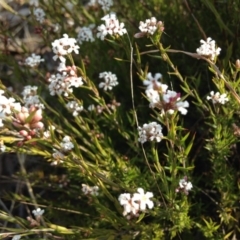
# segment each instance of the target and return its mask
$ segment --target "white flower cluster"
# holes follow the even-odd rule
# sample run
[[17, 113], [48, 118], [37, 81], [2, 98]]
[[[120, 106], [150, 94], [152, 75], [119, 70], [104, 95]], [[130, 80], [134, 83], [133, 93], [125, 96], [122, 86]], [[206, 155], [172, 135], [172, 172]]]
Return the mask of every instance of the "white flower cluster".
[[88, 4], [87, 5], [91, 7], [95, 7], [98, 3], [100, 5], [103, 11], [109, 11], [111, 6], [113, 5], [113, 1], [111, 0], [90, 0]]
[[38, 209], [32, 211], [32, 212], [35, 217], [39, 217], [43, 215], [44, 214], [44, 210], [40, 208], [36, 208]]
[[176, 111], [179, 111], [181, 114], [186, 115], [187, 113], [187, 109], [185, 108], [189, 107], [189, 103], [186, 101], [181, 101], [180, 95], [181, 94], [174, 91], [168, 90], [167, 91], [168, 86], [165, 84], [163, 84], [158, 81], [161, 77], [160, 73], [155, 74], [153, 78], [151, 73], [147, 73], [147, 79], [143, 81], [143, 84], [147, 86], [146, 90], [145, 92], [147, 97], [150, 102], [149, 107], [152, 108], [156, 108], [160, 110], [161, 110], [161, 114], [163, 115], [167, 113], [172, 114]]
[[99, 84], [99, 88], [103, 88], [105, 90], [103, 91], [111, 90], [114, 86], [118, 85], [117, 76], [114, 74], [110, 72], [105, 72], [107, 71], [103, 72], [99, 74], [99, 78], [103, 79], [105, 81], [100, 83]]
[[98, 196], [99, 194], [99, 188], [98, 186], [94, 186], [92, 187], [88, 185], [84, 184], [82, 184], [82, 192], [86, 195]]
[[78, 103], [79, 102], [73, 101], [69, 101], [71, 102], [68, 102], [66, 106], [71, 113], [72, 111], [72, 113], [74, 117], [78, 116], [79, 112], [81, 112], [83, 110], [83, 106]]
[[154, 141], [160, 142], [162, 140], [163, 136], [162, 131], [162, 127], [161, 125], [156, 123], [157, 122], [152, 122], [148, 124], [144, 124], [143, 127], [138, 127], [139, 138], [138, 139], [139, 142], [144, 143], [147, 141]]
[[103, 21], [105, 21], [105, 24], [101, 24], [101, 25], [97, 27], [98, 32], [96, 36], [102, 40], [104, 40], [105, 36], [109, 35], [108, 34], [112, 36], [122, 36], [122, 35], [127, 33], [127, 31], [124, 27], [124, 23], [119, 23], [119, 21], [116, 17], [116, 14], [114, 13], [110, 13], [102, 18]]
[[140, 20], [139, 28], [141, 32], [148, 33], [151, 35], [153, 35], [157, 29], [157, 19], [154, 17], [149, 18], [151, 19], [146, 19], [145, 22], [141, 21]]
[[77, 45], [76, 46], [77, 40], [74, 38], [69, 38], [67, 34], [63, 34], [63, 38], [58, 39], [53, 42], [52, 45], [52, 49], [55, 54], [56, 55], [52, 58], [56, 61], [59, 58], [60, 61], [65, 63], [67, 58], [63, 57], [74, 52], [77, 54], [79, 53], [79, 50], [77, 49], [81, 48]]
[[187, 177], [186, 176], [182, 179], [180, 179], [179, 184], [179, 186], [176, 190], [176, 192], [182, 192], [186, 194], [187, 196], [189, 192], [193, 187], [192, 183], [188, 181]]
[[154, 206], [153, 200], [149, 199], [153, 197], [153, 193], [152, 192], [148, 192], [144, 193], [144, 191], [142, 188], [138, 188], [137, 191], [137, 193], [134, 193], [132, 197], [130, 193], [124, 193], [120, 195], [118, 199], [120, 203], [120, 205], [122, 205], [124, 209], [123, 214], [123, 216], [125, 216], [128, 218], [135, 217], [139, 216], [139, 212], [142, 211], [146, 211], [146, 208], [152, 209]]
[[53, 149], [54, 153], [52, 155], [55, 160], [56, 161], [54, 161], [50, 164], [53, 166], [59, 165], [57, 164], [63, 163], [63, 160], [65, 156], [63, 153], [55, 149]]
[[15, 112], [20, 112], [21, 110], [21, 104], [18, 102], [14, 102], [17, 101], [13, 98], [12, 97], [8, 98], [2, 94], [6, 93], [2, 90], [0, 90], [0, 127], [3, 127], [4, 125], [2, 121], [6, 119], [6, 118], [10, 116]]
[[73, 149], [74, 147], [73, 143], [72, 143], [70, 138], [69, 136], [65, 136], [62, 140], [62, 142], [60, 143], [61, 149], [62, 150], [60, 151], [67, 152]]
[[55, 161], [52, 162], [51, 165], [58, 165], [58, 164], [63, 162], [62, 160], [64, 159], [65, 155], [65, 153], [67, 153], [73, 149], [74, 148], [74, 144], [71, 142], [71, 138], [69, 136], [65, 136], [62, 140], [62, 142], [60, 144], [61, 148], [60, 151], [55, 149], [53, 149], [54, 153], [52, 155], [55, 160]]
[[221, 48], [217, 47], [219, 48], [216, 47], [215, 40], [213, 40], [209, 37], [208, 36], [207, 41], [201, 40], [200, 39], [201, 46], [198, 48], [197, 48], [196, 52], [200, 55], [204, 56], [211, 59], [213, 61], [216, 57], [217, 56], [220, 54]]
[[31, 56], [25, 59], [25, 65], [29, 66], [30, 67], [37, 67], [41, 62], [46, 61], [40, 57], [42, 56], [37, 55], [33, 53]]
[[55, 94], [60, 95], [62, 94], [67, 97], [68, 96], [70, 95], [68, 94], [73, 92], [72, 86], [73, 87], [79, 87], [83, 85], [83, 82], [82, 77], [78, 77], [77, 74], [77, 70], [75, 66], [71, 67], [67, 67], [66, 68], [65, 63], [61, 63], [58, 69], [62, 73], [52, 74], [48, 80], [50, 83], [48, 87], [50, 92], [50, 95], [54, 96]]
[[88, 27], [84, 27], [80, 28], [80, 29], [78, 33], [77, 39], [80, 45], [81, 44], [84, 42], [91, 42], [95, 41], [94, 37], [93, 36], [93, 31], [92, 31], [94, 27], [94, 24], [89, 25]]
[[229, 100], [226, 93], [221, 94], [218, 92], [214, 93], [214, 91], [211, 91], [210, 94], [210, 96], [207, 96], [207, 100], [212, 100], [213, 104], [219, 103], [223, 105], [227, 102], [229, 101]]
[[46, 15], [44, 10], [41, 8], [35, 8], [33, 11], [35, 17], [38, 22], [43, 23], [45, 19], [45, 15]]
[[38, 87], [37, 86], [33, 86], [27, 85], [26, 87], [25, 85], [23, 92], [21, 94], [23, 95], [24, 105], [25, 107], [30, 109], [32, 105], [38, 108], [44, 109], [45, 107], [40, 101], [37, 92]]
[[140, 33], [135, 34], [134, 37], [138, 38], [142, 37], [146, 35], [152, 35], [157, 31], [163, 31], [164, 29], [163, 22], [161, 21], [156, 21], [158, 20], [154, 17], [149, 18], [151, 19], [146, 19], [145, 22], [141, 21], [140, 20], [139, 27]]
[[43, 136], [46, 140], [47, 139], [51, 137], [51, 131], [54, 131], [55, 130], [55, 126], [51, 125], [49, 125], [48, 128], [49, 129], [43, 132]]

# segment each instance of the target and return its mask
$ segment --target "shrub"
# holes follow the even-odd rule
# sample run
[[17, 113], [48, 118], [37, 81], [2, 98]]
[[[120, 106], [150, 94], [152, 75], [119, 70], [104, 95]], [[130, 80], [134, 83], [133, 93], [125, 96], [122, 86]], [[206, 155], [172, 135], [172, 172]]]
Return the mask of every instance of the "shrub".
[[2, 192], [0, 217], [2, 221], [1, 238], [24, 239], [239, 239], [239, 162], [238, 145], [240, 133], [239, 126], [239, 75], [240, 67], [238, 37], [239, 7], [237, 1], [155, 1], [119, 1], [101, 0], [84, 2], [55, 0], [47, 1], [30, 0], [2, 4], [1, 49], [1, 90], [0, 94], [1, 126], [1, 150], [9, 166], [15, 157], [20, 165], [17, 171], [11, 170], [9, 174], [12, 181], [17, 182], [13, 187]]

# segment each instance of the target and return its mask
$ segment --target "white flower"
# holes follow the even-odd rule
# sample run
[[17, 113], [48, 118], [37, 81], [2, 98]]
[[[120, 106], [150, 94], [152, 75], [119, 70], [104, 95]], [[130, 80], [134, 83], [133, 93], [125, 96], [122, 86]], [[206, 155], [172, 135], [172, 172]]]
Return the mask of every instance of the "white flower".
[[[153, 201], [150, 198], [154, 197], [152, 192], [148, 192], [144, 193], [144, 191], [142, 188], [138, 188], [137, 191], [139, 193], [134, 193], [132, 197], [130, 193], [126, 193], [120, 194], [119, 198], [118, 198], [120, 205], [122, 205], [124, 207], [123, 216], [127, 216], [128, 217], [135, 216], [135, 217], [139, 215], [139, 211], [145, 211], [147, 206], [150, 209], [152, 209], [154, 205]], [[130, 214], [130, 216], [129, 215], [127, 214]]]
[[9, 116], [10, 116], [15, 112], [20, 112], [22, 107], [20, 103], [19, 102], [15, 102], [15, 99], [11, 97], [10, 98], [6, 98], [8, 97], [1, 95], [5, 93], [3, 90], [0, 90], [0, 127], [2, 127], [4, 126], [2, 121]]
[[215, 44], [215, 41], [213, 40], [209, 37], [208, 36], [207, 41], [201, 40], [200, 39], [201, 46], [198, 48], [197, 48], [196, 52], [200, 55], [202, 55], [209, 58], [213, 61], [216, 57], [217, 56], [220, 54], [221, 48], [217, 48]]
[[179, 184], [180, 188], [184, 188], [188, 191], [192, 189], [193, 187], [191, 182], [186, 182], [186, 180], [185, 179], [181, 179], [179, 182]]
[[68, 102], [66, 106], [72, 113], [74, 117], [78, 116], [79, 112], [81, 112], [83, 110], [83, 106], [82, 106], [78, 103], [75, 101], [71, 101], [69, 102]]
[[147, 86], [147, 88], [145, 91], [147, 97], [150, 103], [149, 106], [151, 108], [157, 108], [162, 111], [161, 112], [161, 116], [167, 113], [172, 114], [177, 110], [182, 114], [185, 115], [187, 114], [187, 109], [185, 108], [189, 107], [189, 103], [186, 101], [181, 101], [180, 95], [181, 94], [174, 91], [168, 90], [167, 91], [168, 86], [157, 81], [162, 77], [160, 73], [155, 74], [153, 78], [151, 73], [147, 73], [147, 79], [143, 81], [143, 84]]
[[99, 5], [102, 7], [102, 10], [107, 11], [109, 11], [110, 7], [113, 5], [113, 1], [111, 0], [98, 0]]
[[97, 186], [93, 186], [92, 189], [91, 195], [95, 196], [99, 195], [99, 191], [98, 193], [99, 190], [99, 187]]
[[6, 148], [6, 147], [1, 141], [0, 144], [0, 153], [1, 153], [5, 152]]
[[28, 86], [24, 86], [24, 88], [21, 94], [23, 95], [23, 99], [25, 99], [29, 97], [29, 96], [33, 96], [37, 94], [37, 90], [38, 88], [37, 86], [33, 86], [27, 85]]
[[30, 96], [24, 100], [24, 105], [26, 108], [30, 108], [31, 106], [35, 106], [35, 107], [43, 109], [45, 108], [44, 104], [41, 103], [38, 95], [34, 95], [36, 96]]
[[42, 62], [46, 60], [40, 58], [42, 57], [33, 53], [30, 57], [26, 58], [25, 63], [25, 65], [32, 67], [35, 67], [37, 66]]
[[89, 195], [89, 194], [93, 196], [98, 196], [99, 194], [99, 187], [97, 186], [90, 187], [89, 185], [83, 184], [82, 185], [82, 191], [85, 195]]
[[135, 203], [132, 199], [130, 193], [123, 193], [125, 194], [120, 194], [119, 198], [118, 199], [120, 203], [120, 205], [122, 205], [124, 207], [123, 216], [127, 216], [125, 215], [130, 214], [137, 215], [137, 214], [139, 210], [139, 204]]
[[160, 96], [158, 92], [158, 91], [155, 90], [151, 88], [149, 90], [148, 88], [145, 92], [147, 97], [150, 102], [149, 107], [151, 108], [155, 108], [158, 104], [160, 101]]
[[0, 128], [3, 127], [4, 127], [3, 119], [0, 118]]
[[148, 34], [152, 35], [156, 32], [157, 28], [157, 19], [155, 17], [151, 17], [151, 19], [144, 20], [146, 21], [144, 22], [140, 21], [140, 23], [139, 28], [141, 32], [146, 33], [150, 33]]
[[64, 62], [60, 62], [58, 66], [57, 71], [62, 72], [66, 72], [67, 70], [66, 63]]
[[64, 37], [56, 40], [52, 43], [52, 49], [55, 54], [56, 55], [52, 58], [56, 61], [59, 58], [61, 62], [65, 62], [66, 60], [64, 56], [65, 56], [74, 52], [77, 54], [79, 53], [79, 50], [77, 49], [81, 48], [75, 43], [77, 42], [75, 38], [69, 38], [67, 34], [63, 34]]
[[207, 96], [207, 100], [212, 100], [213, 104], [219, 103], [223, 105], [228, 101], [229, 101], [229, 100], [226, 93], [221, 94], [218, 92], [214, 93], [214, 91], [211, 91], [210, 94], [210, 96]]
[[59, 151], [55, 149], [53, 149], [54, 151], [53, 155], [52, 153], [53, 158], [58, 160], [59, 159], [63, 159], [65, 155]]
[[179, 180], [179, 186], [176, 190], [176, 192], [181, 192], [179, 191], [186, 193], [184, 194], [188, 195], [188, 193], [191, 189], [192, 191], [193, 186], [191, 182], [187, 181], [188, 180], [186, 176], [184, 178]]
[[141, 21], [140, 20], [139, 26], [140, 32], [135, 34], [134, 37], [136, 38], [140, 38], [146, 36], [152, 35], [156, 32], [163, 32], [164, 30], [164, 26], [162, 21], [156, 21], [158, 20], [154, 17], [150, 17], [152, 18], [145, 20], [145, 22]]
[[44, 212], [45, 211], [40, 208], [36, 208], [38, 209], [32, 211], [32, 212], [35, 217], [42, 216]]
[[162, 139], [163, 138], [162, 129], [161, 125], [156, 123], [157, 122], [152, 122], [148, 124], [144, 124], [143, 127], [138, 127], [139, 136], [138, 141], [142, 143], [146, 142], [147, 141], [151, 141], [156, 140], [154, 141], [160, 142]]
[[153, 197], [153, 193], [152, 192], [148, 192], [144, 193], [144, 190], [141, 188], [139, 188], [137, 189], [138, 193], [134, 193], [132, 200], [135, 202], [139, 202], [140, 210], [145, 211], [147, 206], [150, 209], [152, 209], [154, 205], [153, 201], [149, 199]]
[[65, 152], [72, 150], [74, 147], [73, 143], [72, 143], [70, 138], [69, 136], [65, 136], [60, 144], [61, 148], [62, 151]]
[[90, 191], [90, 187], [88, 185], [84, 184], [82, 184], [82, 191], [86, 196]]
[[61, 28], [61, 25], [58, 23], [54, 24], [51, 25], [51, 26], [53, 30], [53, 32], [59, 32]]
[[49, 125], [48, 128], [48, 130], [43, 132], [43, 137], [47, 139], [51, 137], [51, 130], [53, 132], [55, 130], [55, 126], [51, 125]]
[[94, 39], [92, 30], [94, 26], [95, 25], [91, 25], [87, 27], [84, 27], [80, 28], [77, 39], [78, 39], [78, 41], [81, 45], [84, 41], [87, 42], [92, 42], [96, 40]]
[[161, 93], [165, 93], [168, 87], [166, 84], [163, 84], [158, 81], [158, 80], [162, 78], [162, 74], [160, 73], [156, 73], [153, 78], [152, 73], [148, 73], [147, 75], [147, 79], [144, 80], [143, 83], [146, 87], [147, 85], [147, 90], [149, 89], [153, 89], [159, 91]]
[[58, 95], [62, 95], [62, 94], [67, 97], [69, 94], [73, 92], [73, 89], [70, 87], [79, 87], [84, 84], [81, 77], [72, 76], [68, 74], [65, 72], [62, 73], [58, 73], [55, 75], [51, 75], [49, 79], [48, 80], [50, 83], [48, 87], [51, 95], [53, 96], [57, 94]]
[[21, 239], [21, 235], [17, 235], [13, 236], [12, 240], [20, 240]]
[[187, 109], [185, 108], [189, 107], [189, 103], [186, 101], [178, 101], [177, 103], [176, 101], [176, 106], [178, 111], [183, 115], [186, 115], [187, 113]]
[[165, 112], [170, 113], [168, 114], [173, 114], [175, 110], [177, 110], [182, 113], [180, 114], [186, 115], [187, 113], [187, 109], [185, 108], [189, 107], [189, 103], [186, 101], [181, 101], [180, 95], [181, 94], [174, 91], [168, 90], [167, 91], [162, 97], [163, 99], [163, 109], [162, 113], [165, 114]]
[[43, 9], [41, 8], [35, 8], [33, 12], [36, 19], [38, 21], [41, 23], [43, 23], [45, 19], [46, 18], [44, 18], [46, 14], [45, 13]]
[[105, 91], [110, 90], [112, 90], [113, 87], [117, 85], [118, 85], [117, 76], [114, 74], [110, 72], [103, 72], [99, 74], [99, 78], [101, 78], [105, 81], [99, 84], [99, 88], [103, 88]]
[[65, 93], [65, 96], [68, 96], [68, 93], [73, 91], [72, 90], [70, 87], [70, 84], [64, 82], [65, 76], [62, 74], [57, 73], [56, 75], [52, 74], [48, 80], [50, 83], [48, 87], [51, 95], [53, 96], [57, 94], [58, 95], [62, 95], [60, 94]]
[[39, 5], [39, 0], [29, 0], [29, 5], [32, 6], [38, 7]]
[[26, 108], [30, 108], [32, 106], [38, 107], [39, 108], [44, 109], [45, 107], [40, 101], [38, 94], [37, 96], [37, 91], [38, 87], [37, 86], [33, 86], [27, 85], [26, 87], [25, 85], [23, 92], [21, 94], [23, 95], [24, 105]]
[[105, 36], [109, 34], [109, 35], [114, 36], [122, 36], [122, 35], [127, 33], [127, 31], [124, 27], [124, 23], [119, 23], [119, 21], [116, 17], [116, 14], [114, 13], [110, 13], [102, 18], [103, 22], [104, 20], [105, 22], [106, 23], [99, 26], [98, 25], [97, 31], [98, 29], [97, 37], [101, 39], [102, 40], [104, 40]]
[[52, 155], [54, 159], [57, 159], [50, 164], [53, 166], [60, 164], [58, 163], [63, 163], [62, 159], [63, 160], [65, 156], [65, 155], [59, 151], [55, 149], [53, 149], [54, 153]]
[[88, 106], [88, 111], [94, 111], [95, 110], [95, 106], [96, 105], [92, 104]]

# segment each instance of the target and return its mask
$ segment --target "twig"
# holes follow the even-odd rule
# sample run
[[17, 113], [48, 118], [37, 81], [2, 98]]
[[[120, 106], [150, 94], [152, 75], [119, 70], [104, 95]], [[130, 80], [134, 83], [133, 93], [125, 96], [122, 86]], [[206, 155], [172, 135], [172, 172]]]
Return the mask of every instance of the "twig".
[[[139, 125], [138, 122], [138, 119], [135, 106], [134, 100], [133, 83], [132, 73], [133, 59], [133, 48], [128, 34], [127, 34], [130, 46], [130, 51], [131, 49], [130, 56], [130, 76], [131, 92], [132, 104], [135, 120], [138, 128]], [[159, 186], [157, 182], [157, 180], [153, 171], [151, 167], [147, 158], [145, 150], [142, 143], [141, 142], [142, 153], [143, 151], [144, 158], [151, 173], [153, 177], [159, 192], [165, 207], [167, 210], [167, 206], [162, 193]]]
[[[25, 182], [31, 199], [36, 209], [38, 208], [37, 200], [36, 200], [31, 184], [29, 180], [26, 176], [27, 176], [27, 172], [24, 165], [25, 161], [25, 159], [26, 155], [22, 153], [18, 153], [18, 158], [20, 166], [21, 173], [23, 174], [25, 178]], [[41, 216], [41, 221], [44, 227], [46, 227], [46, 225], [44, 220]], [[44, 238], [45, 239], [47, 239], [44, 233], [43, 232]]]
[[[217, 74], [219, 78], [223, 80], [226, 86], [233, 96], [238, 102], [240, 105], [240, 98], [238, 94], [236, 92], [227, 81], [223, 75], [220, 71], [218, 67], [210, 60], [207, 58], [196, 53], [186, 52], [186, 51], [170, 49], [166, 49], [165, 51], [167, 52], [176, 53], [182, 53], [197, 59], [201, 59], [206, 61], [211, 65], [209, 66], [213, 67]], [[148, 51], [140, 53], [140, 55], [144, 55], [145, 54], [158, 52], [160, 50], [152, 50]]]
[[189, 6], [188, 2], [186, 1], [188, 0], [185, 0], [183, 1], [186, 6], [186, 7], [190, 13], [197, 25], [201, 33], [202, 34], [204, 39], [206, 40], [207, 38], [205, 33], [203, 29], [198, 21], [194, 15], [190, 7]]

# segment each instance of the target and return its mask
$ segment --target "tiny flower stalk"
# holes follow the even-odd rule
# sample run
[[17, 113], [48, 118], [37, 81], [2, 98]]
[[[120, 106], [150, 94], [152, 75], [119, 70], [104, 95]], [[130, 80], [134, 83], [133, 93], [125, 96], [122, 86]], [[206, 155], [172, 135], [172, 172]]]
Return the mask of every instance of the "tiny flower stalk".
[[[137, 59], [136, 61], [137, 65], [138, 72], [141, 68], [141, 57], [137, 43], [135, 41], [135, 47]], [[142, 71], [140, 71], [140, 74], [142, 74]]]
[[99, 94], [98, 90], [95, 85], [94, 83], [93, 85], [93, 81], [90, 80], [86, 74], [86, 72], [85, 67], [83, 62], [81, 59], [81, 66], [83, 67], [79, 68], [81, 67], [77, 67], [77, 69], [80, 73], [81, 76], [83, 80], [87, 85], [89, 89], [90, 90], [94, 93], [97, 98], [99, 98]]
[[167, 62], [173, 70], [174, 72], [173, 74], [177, 76], [181, 82], [184, 82], [184, 80], [182, 76], [178, 70], [174, 65], [168, 55], [166, 49], [164, 49], [163, 45], [159, 42], [155, 43], [153, 42], [154, 44], [157, 48], [161, 54], [163, 60]]
[[[154, 166], [158, 174], [157, 175], [159, 179], [160, 177], [161, 183], [162, 181], [162, 186], [161, 191], [162, 189], [164, 193], [168, 193], [169, 191], [169, 184], [167, 180], [166, 182], [166, 172], [164, 168], [161, 164], [159, 157], [159, 155], [156, 144], [155, 143], [151, 143], [151, 149], [154, 161]], [[158, 179], [156, 180], [158, 181]]]
[[161, 165], [159, 158], [158, 152], [156, 146], [156, 144], [155, 143], [151, 143], [151, 149], [153, 156], [154, 161], [155, 163], [154, 165], [158, 173], [160, 173], [161, 180], [162, 179], [164, 179], [165, 172], [163, 167]]
[[164, 29], [163, 24], [160, 20], [157, 24], [157, 29], [159, 29], [155, 32], [157, 33], [152, 36], [154, 37], [151, 37], [154, 44], [158, 44], [156, 43], [160, 42], [162, 34]]

